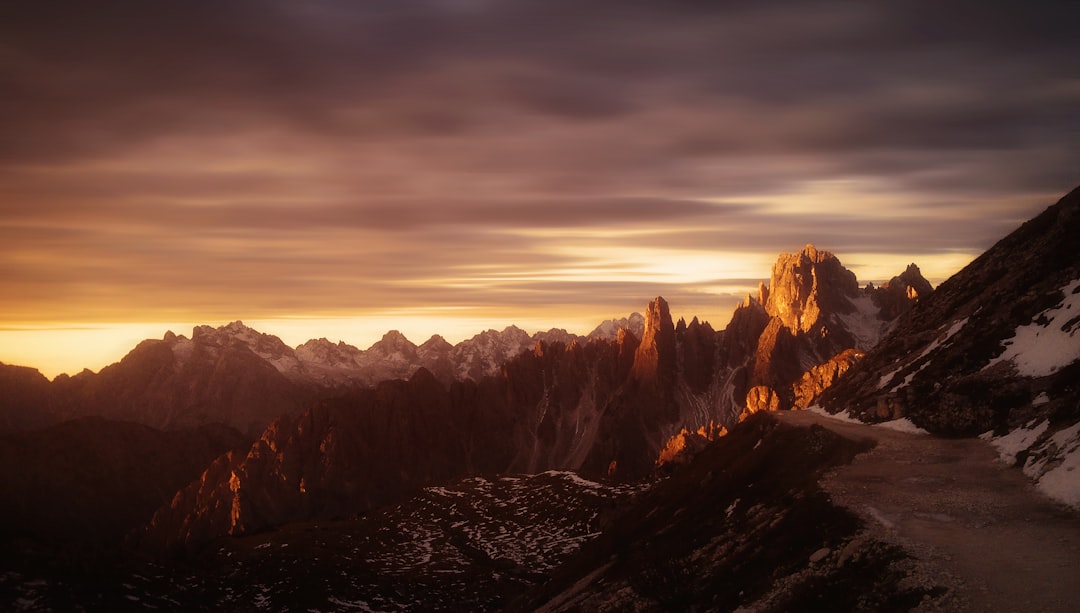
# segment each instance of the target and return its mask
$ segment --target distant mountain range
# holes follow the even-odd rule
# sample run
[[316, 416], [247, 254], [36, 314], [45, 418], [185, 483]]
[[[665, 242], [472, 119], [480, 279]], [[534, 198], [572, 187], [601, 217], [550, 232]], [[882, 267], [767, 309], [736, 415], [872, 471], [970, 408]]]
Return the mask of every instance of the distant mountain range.
[[236, 321], [222, 327], [197, 326], [189, 338], [168, 331], [161, 340], [144, 340], [119, 362], [94, 373], [86, 370], [73, 376], [61, 375], [51, 382], [32, 368], [0, 364], [0, 430], [23, 430], [90, 415], [140, 423], [162, 429], [187, 428], [209, 423], [222, 423], [256, 437], [276, 416], [297, 413], [309, 401], [387, 380], [406, 379], [423, 367], [444, 384], [495, 375], [504, 362], [542, 342], [567, 344], [592, 340], [614, 340], [620, 328], [642, 335], [644, 317], [635, 312], [628, 317], [604, 322], [584, 338], [557, 328], [531, 335], [512, 325], [501, 331], [488, 330], [452, 346], [437, 334], [418, 346], [393, 330], [366, 350], [320, 337], [291, 349], [276, 336], [264, 334]]

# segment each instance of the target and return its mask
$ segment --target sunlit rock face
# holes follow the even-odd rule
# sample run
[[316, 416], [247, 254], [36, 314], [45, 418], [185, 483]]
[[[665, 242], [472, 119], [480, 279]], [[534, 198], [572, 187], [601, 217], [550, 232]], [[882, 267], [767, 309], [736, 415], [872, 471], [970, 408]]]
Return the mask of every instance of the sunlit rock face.
[[793, 408], [802, 409], [809, 407], [827, 389], [831, 386], [864, 355], [861, 351], [854, 349], [848, 349], [838, 354], [829, 360], [805, 372], [793, 388], [794, 393]]
[[999, 434], [1047, 421], [1040, 442], [1080, 420], [1080, 311], [1080, 250], [1075, 237], [1080, 236], [1080, 187], [1007, 236], [926, 297], [911, 266], [899, 279], [903, 292], [919, 294], [917, 305], [899, 319], [892, 333], [822, 396], [823, 405], [832, 411], [846, 410], [859, 417], [874, 422], [904, 416], [932, 432], [951, 435], [973, 435], [991, 431]]
[[769, 315], [777, 319], [789, 330], [807, 333], [819, 325], [824, 315], [831, 313], [846, 313], [852, 310], [851, 299], [857, 295], [859, 288], [854, 274], [842, 266], [839, 260], [831, 253], [817, 250], [813, 245], [807, 245], [799, 254], [781, 254], [773, 268], [764, 305]]
[[675, 331], [668, 303], [662, 297], [658, 297], [648, 305], [645, 317], [645, 325], [641, 343], [635, 356], [633, 372], [635, 378], [640, 382], [658, 385], [671, 382], [676, 366], [676, 352]]
[[888, 319], [894, 319], [907, 312], [918, 301], [929, 296], [932, 291], [932, 286], [922, 275], [918, 266], [914, 263], [909, 265], [903, 273], [894, 277], [883, 285], [880, 291], [873, 294], [874, 301], [880, 308], [882, 317]]
[[749, 375], [743, 392], [748, 412], [806, 407], [865, 351], [875, 345], [899, 315], [908, 311], [912, 305], [933, 291], [914, 264], [881, 288], [867, 287], [861, 290], [854, 275], [832, 254], [808, 244], [801, 253], [781, 255], [774, 266], [769, 286], [760, 286], [758, 298], [749, 297], [737, 311], [732, 323], [743, 334], [751, 334], [760, 329], [756, 337], [728, 341], [731, 346], [754, 350], [747, 368]]

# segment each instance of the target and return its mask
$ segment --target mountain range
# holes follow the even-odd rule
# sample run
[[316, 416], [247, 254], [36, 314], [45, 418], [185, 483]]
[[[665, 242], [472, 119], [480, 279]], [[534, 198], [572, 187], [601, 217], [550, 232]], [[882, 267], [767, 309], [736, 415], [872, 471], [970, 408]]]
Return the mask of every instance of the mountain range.
[[[698, 319], [673, 321], [669, 304], [658, 296], [639, 314], [603, 323], [583, 338], [558, 329], [530, 335], [513, 326], [485, 332], [453, 346], [437, 335], [418, 346], [394, 331], [366, 350], [317, 338], [294, 348], [238, 322], [142, 342], [117, 364], [49, 381], [31, 368], [0, 365], [0, 418], [8, 456], [0, 481], [9, 497], [4, 525], [5, 559], [21, 561], [0, 580], [0, 593], [18, 601], [112, 605], [144, 602], [179, 608], [212, 604], [213, 594], [272, 607], [416, 607], [451, 610], [467, 601], [480, 609], [731, 609], [768, 596], [775, 611], [812, 601], [824, 606], [903, 609], [943, 596], [937, 586], [905, 587], [895, 564], [909, 554], [894, 545], [860, 537], [861, 519], [824, 498], [816, 483], [826, 469], [849, 461], [868, 447], [827, 432], [779, 424], [772, 413], [821, 404], [824, 410], [868, 422], [904, 421], [941, 436], [983, 436], [1049, 493], [1080, 506], [1073, 470], [1080, 461], [1080, 333], [1080, 255], [1080, 188], [1007, 237], [935, 290], [912, 263], [882, 286], [862, 285], [835, 255], [812, 246], [778, 257], [767, 282], [740, 304], [721, 331]], [[499, 554], [509, 546], [487, 531], [521, 533], [526, 546], [540, 537], [505, 519], [506, 508], [527, 508], [541, 489], [576, 508], [540, 511], [566, 548], [533, 558]], [[333, 590], [291, 595], [285, 566], [273, 566], [285, 547]], [[798, 574], [807, 557], [848, 547], [849, 567], [821, 574]], [[100, 582], [124, 587], [93, 594], [93, 581], [72, 578], [72, 569], [105, 556]], [[388, 558], [405, 543], [427, 542], [427, 559], [392, 566]], [[361, 554], [354, 577], [337, 580], [326, 560]], [[419, 513], [428, 519], [409, 536], [395, 531]], [[56, 579], [47, 593], [33, 587], [33, 572]], [[822, 601], [820, 585], [854, 590]], [[228, 581], [220, 577], [234, 555], [244, 560]], [[481, 600], [467, 600], [468, 585], [486, 585]], [[402, 592], [411, 580], [424, 586], [411, 601]], [[774, 591], [783, 576], [791, 589]]]

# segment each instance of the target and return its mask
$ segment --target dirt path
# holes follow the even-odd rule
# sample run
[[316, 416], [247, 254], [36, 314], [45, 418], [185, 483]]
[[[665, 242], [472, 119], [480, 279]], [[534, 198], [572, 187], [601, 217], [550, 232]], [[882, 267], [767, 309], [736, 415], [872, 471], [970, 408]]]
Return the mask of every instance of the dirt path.
[[859, 513], [866, 521], [874, 537], [904, 546], [918, 559], [921, 572], [936, 574], [939, 582], [955, 591], [949, 605], [959, 610], [983, 611], [1052, 612], [1080, 611], [1080, 513], [1065, 509], [1040, 494], [1020, 471], [1003, 465], [990, 445], [978, 439], [943, 439], [840, 421], [810, 411], [780, 413], [783, 422], [801, 425], [820, 424], [846, 437], [876, 439], [876, 448], [857, 457], [853, 464], [837, 469], [823, 480], [822, 485], [836, 503]]

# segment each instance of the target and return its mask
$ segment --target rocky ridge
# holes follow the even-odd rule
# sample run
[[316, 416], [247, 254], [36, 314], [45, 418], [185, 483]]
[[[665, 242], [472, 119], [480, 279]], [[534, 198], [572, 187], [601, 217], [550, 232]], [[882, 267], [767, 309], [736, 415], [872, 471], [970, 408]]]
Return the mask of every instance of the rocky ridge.
[[[592, 478], [606, 476], [632, 482], [653, 473], [658, 461], [678, 463], [678, 452], [696, 449], [745, 417], [738, 393], [739, 378], [753, 371], [767, 373], [769, 381], [802, 380], [802, 394], [811, 395], [860, 354], [844, 348], [845, 328], [829, 316], [838, 299], [824, 298], [828, 282], [800, 296], [799, 332], [791, 333], [778, 315], [767, 320], [800, 344], [783, 364], [791, 374], [774, 375], [778, 356], [760, 357], [761, 331], [769, 311], [752, 302], [766, 317], [736, 313], [730, 331], [716, 332], [707, 322], [673, 323], [668, 303], [659, 296], [648, 305], [641, 341], [624, 328], [615, 341], [537, 342], [533, 349], [506, 361], [496, 376], [454, 381], [447, 391], [426, 368], [418, 370], [409, 381], [384, 382], [375, 388], [328, 401], [298, 416], [276, 421], [247, 452], [220, 458], [199, 480], [178, 493], [170, 505], [159, 510], [140, 543], [151, 550], [194, 551], [216, 536], [246, 534], [287, 522], [330, 518], [387, 504], [420, 487], [471, 475], [515, 472], [532, 474], [546, 470], [573, 470]], [[820, 331], [826, 320], [839, 330], [828, 342], [804, 339], [801, 326]], [[814, 251], [815, 257], [854, 284], [833, 256]], [[813, 361], [835, 348], [841, 351], [820, 365]], [[774, 280], [780, 285], [787, 277], [779, 273]], [[800, 370], [805, 363], [813, 365], [808, 373]]]
[[1080, 355], [1080, 251], [1076, 247], [1076, 236], [1080, 236], [1080, 187], [1007, 236], [944, 283], [897, 322], [893, 332], [822, 396], [822, 403], [830, 412], [842, 412], [870, 423], [905, 417], [935, 434], [950, 436], [984, 436], [998, 443], [1004, 459], [1019, 466], [1062, 498], [1080, 506], [1080, 485], [1065, 475], [1080, 465]]

